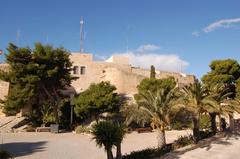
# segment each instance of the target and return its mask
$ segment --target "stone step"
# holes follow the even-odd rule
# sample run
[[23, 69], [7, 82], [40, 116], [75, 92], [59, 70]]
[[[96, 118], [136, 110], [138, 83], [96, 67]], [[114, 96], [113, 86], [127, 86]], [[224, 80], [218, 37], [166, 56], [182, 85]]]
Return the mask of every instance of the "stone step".
[[15, 117], [14, 119], [1, 127], [0, 128], [0, 132], [6, 132], [4, 133], [13, 132], [13, 128], [16, 128], [18, 126], [22, 126], [18, 124], [22, 123], [25, 119], [25, 117]]
[[3, 116], [5, 117], [0, 117], [0, 128], [3, 127], [15, 119], [16, 119], [16, 116], [6, 116], [8, 117]]

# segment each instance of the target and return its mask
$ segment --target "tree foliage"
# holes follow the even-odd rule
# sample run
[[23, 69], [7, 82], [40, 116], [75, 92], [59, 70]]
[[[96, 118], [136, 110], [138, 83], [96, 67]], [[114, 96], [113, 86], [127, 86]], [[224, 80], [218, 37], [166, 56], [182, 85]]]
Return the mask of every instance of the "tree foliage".
[[239, 78], [236, 83], [236, 96], [239, 100], [240, 98], [240, 78]]
[[137, 87], [138, 91], [138, 93], [134, 95], [135, 100], [138, 102], [141, 98], [140, 94], [143, 93], [149, 92], [149, 91], [153, 93], [157, 93], [158, 90], [163, 89], [164, 89], [166, 93], [168, 92], [175, 87], [176, 87], [176, 83], [174, 78], [173, 77], [169, 77], [169, 78], [160, 79], [152, 78], [147, 78], [143, 79]]
[[229, 88], [229, 92], [233, 92], [233, 97], [235, 94], [235, 85], [236, 81], [240, 76], [240, 67], [239, 63], [235, 60], [231, 59], [227, 59], [223, 60], [213, 60], [209, 66], [211, 69], [212, 70], [202, 77], [202, 79], [203, 83], [207, 86], [212, 86], [220, 84], [222, 84], [228, 87]]
[[58, 122], [58, 103], [60, 100], [60, 90], [64, 89], [65, 87], [70, 85], [73, 78], [70, 73], [72, 65], [69, 58], [69, 53], [65, 49], [61, 48], [54, 48], [49, 45], [44, 46], [40, 43], [36, 43], [34, 49], [27, 47], [20, 48], [10, 43], [7, 49], [9, 53], [6, 56], [6, 62], [9, 64], [10, 68], [9, 72], [1, 72], [0, 76], [2, 80], [6, 81], [10, 83], [10, 90], [9, 94], [4, 102], [4, 108], [7, 113], [10, 110], [14, 110], [16, 114], [19, 110], [19, 109], [27, 104], [32, 104], [36, 101], [39, 106], [42, 102], [46, 100], [50, 101], [54, 111], [56, 122]]
[[[232, 59], [226, 59], [224, 60], [216, 60], [212, 61], [210, 65], [209, 65], [211, 69], [212, 70], [202, 77], [202, 80], [205, 86], [208, 88], [209, 94], [217, 103], [216, 108], [214, 111], [209, 113], [211, 117], [212, 129], [215, 133], [216, 127], [216, 123], [215, 119], [216, 115], [218, 115], [220, 124], [221, 126], [221, 115], [225, 115], [230, 112], [229, 116], [230, 118], [237, 107], [235, 105], [235, 107], [228, 105], [224, 105], [221, 103], [230, 103], [226, 100], [235, 98], [235, 96], [239, 96], [239, 84], [240, 70], [240, 66], [238, 62], [236, 60]], [[232, 125], [231, 122], [230, 125]]]
[[118, 94], [114, 92], [116, 89], [116, 87], [112, 85], [108, 82], [100, 82], [102, 83], [95, 84], [91, 84], [89, 88], [83, 92], [77, 97], [73, 100], [75, 105], [74, 110], [77, 116], [82, 117], [88, 117], [93, 115], [97, 118], [99, 114], [106, 112], [111, 112], [117, 110], [119, 107], [120, 98]]

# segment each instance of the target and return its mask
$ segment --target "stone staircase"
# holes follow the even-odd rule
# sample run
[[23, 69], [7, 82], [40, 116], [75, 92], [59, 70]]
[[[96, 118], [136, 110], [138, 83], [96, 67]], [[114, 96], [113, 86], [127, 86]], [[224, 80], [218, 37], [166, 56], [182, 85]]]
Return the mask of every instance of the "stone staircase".
[[24, 123], [25, 117], [9, 116], [7, 117], [0, 117], [0, 131], [1, 133], [5, 133], [14, 132], [14, 129], [23, 125], [22, 123]]

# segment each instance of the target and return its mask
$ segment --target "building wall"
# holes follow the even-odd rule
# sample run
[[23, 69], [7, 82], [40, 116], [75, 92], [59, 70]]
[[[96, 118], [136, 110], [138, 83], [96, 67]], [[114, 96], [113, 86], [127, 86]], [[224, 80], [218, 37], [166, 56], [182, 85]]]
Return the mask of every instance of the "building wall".
[[[9, 88], [9, 84], [10, 83], [6, 82], [0, 80], [0, 99], [3, 100], [4, 100], [7, 95], [8, 95]], [[6, 64], [0, 64], [0, 70], [4, 71], [8, 71], [9, 70], [9, 66]], [[2, 113], [1, 108], [0, 109], [0, 116], [4, 116], [6, 115]]]

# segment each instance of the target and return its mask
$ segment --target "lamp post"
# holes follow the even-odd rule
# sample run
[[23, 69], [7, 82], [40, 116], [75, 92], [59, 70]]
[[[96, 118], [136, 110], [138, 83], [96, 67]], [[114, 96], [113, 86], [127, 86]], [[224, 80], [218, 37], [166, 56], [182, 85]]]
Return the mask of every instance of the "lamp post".
[[70, 126], [72, 126], [73, 122], [73, 104], [74, 106], [73, 102], [74, 94], [71, 94], [70, 97], [71, 113], [70, 116]]

